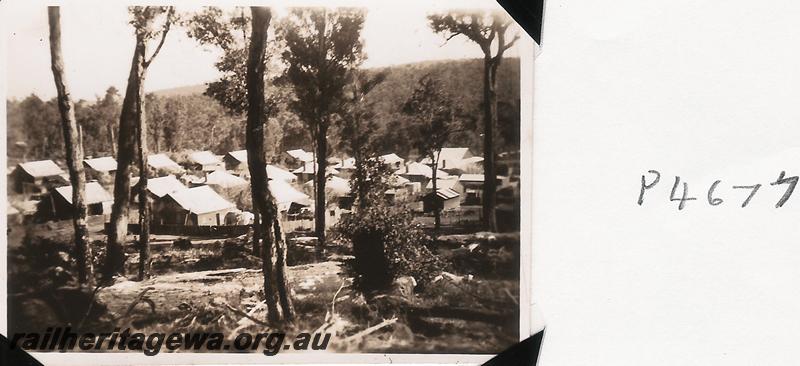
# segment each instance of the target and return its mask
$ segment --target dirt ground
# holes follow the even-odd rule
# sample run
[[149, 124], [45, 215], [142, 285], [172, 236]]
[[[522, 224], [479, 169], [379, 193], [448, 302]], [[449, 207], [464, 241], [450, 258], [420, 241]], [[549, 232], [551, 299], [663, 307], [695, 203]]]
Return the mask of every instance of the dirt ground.
[[[446, 260], [448, 267], [434, 283], [412, 294], [390, 294], [384, 298], [368, 299], [352, 290], [346, 267], [347, 254], [332, 250], [325, 261], [307, 264], [302, 245], [290, 245], [290, 253], [299, 259], [290, 262], [287, 274], [298, 319], [286, 332], [333, 332], [330, 349], [341, 352], [454, 353], [497, 353], [517, 341], [519, 312], [518, 252], [519, 234], [472, 233], [440, 237], [437, 254]], [[263, 302], [263, 279], [257, 258], [247, 255], [247, 244], [240, 245], [236, 258], [226, 258], [224, 244], [219, 240], [192, 240], [192, 249], [179, 249], [171, 245], [172, 238], [154, 238], [159, 243], [153, 246], [153, 278], [140, 282], [121, 277], [111, 286], [99, 289], [95, 299], [107, 309], [107, 315], [115, 326], [130, 327], [146, 333], [172, 331], [190, 332], [207, 331], [229, 333], [270, 331], [269, 327], [259, 320], [267, 319]], [[61, 222], [36, 227], [36, 232], [52, 238], [68, 237], [72, 229]], [[104, 240], [101, 221], [91, 221], [90, 230], [93, 239]], [[138, 259], [135, 249], [128, 245], [128, 272], [132, 273]], [[360, 337], [362, 332], [387, 320], [391, 323]]]

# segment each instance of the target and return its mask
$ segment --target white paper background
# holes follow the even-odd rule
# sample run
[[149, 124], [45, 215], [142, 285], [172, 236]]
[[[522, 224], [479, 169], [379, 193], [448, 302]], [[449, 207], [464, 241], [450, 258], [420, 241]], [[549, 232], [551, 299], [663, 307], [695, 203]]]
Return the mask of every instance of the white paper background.
[[[789, 1], [647, 1], [547, 0], [542, 52], [536, 60], [534, 119], [534, 294], [547, 323], [540, 365], [796, 365], [800, 327], [800, 187], [782, 209], [773, 207], [785, 188], [769, 186], [783, 169], [791, 176], [800, 173], [800, 3]], [[668, 198], [675, 174], [689, 183], [689, 195], [699, 198], [681, 211]], [[646, 194], [643, 207], [637, 205], [640, 175], [650, 169], [662, 171], [662, 182]], [[730, 189], [732, 185], [758, 184], [764, 185], [746, 208], [739, 207], [749, 191]], [[711, 208], [705, 199], [710, 183], [722, 179], [715, 195], [726, 202]]]

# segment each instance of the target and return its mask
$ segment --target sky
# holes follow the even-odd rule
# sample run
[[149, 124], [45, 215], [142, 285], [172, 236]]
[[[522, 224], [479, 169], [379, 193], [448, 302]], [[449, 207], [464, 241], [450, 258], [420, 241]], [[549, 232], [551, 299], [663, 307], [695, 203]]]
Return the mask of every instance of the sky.
[[[81, 7], [74, 2], [61, 6], [62, 42], [68, 83], [74, 98], [92, 100], [102, 95], [110, 85], [124, 91], [132, 55], [134, 39], [125, 4], [82, 1]], [[439, 1], [434, 6], [421, 2], [365, 2], [368, 10], [362, 34], [364, 49], [368, 57], [362, 66], [375, 67], [429, 60], [483, 57], [479, 47], [461, 36], [446, 42], [443, 36], [433, 33], [427, 25], [426, 15], [432, 12], [458, 7], [500, 9], [493, 0]], [[45, 100], [56, 95], [50, 65], [46, 8], [41, 2], [35, 5], [19, 0], [6, 3], [3, 31], [6, 36], [6, 97], [20, 99], [34, 93]], [[145, 90], [151, 91], [205, 83], [216, 79], [219, 75], [213, 65], [220, 53], [214, 49], [200, 46], [187, 36], [184, 28], [178, 27], [169, 32], [163, 49], [148, 70]], [[286, 11], [277, 5], [273, 10], [273, 18], [280, 18]], [[190, 11], [196, 7], [178, 5], [177, 11]], [[517, 57], [517, 46], [506, 52], [508, 56]], [[351, 1], [345, 5], [357, 5]]]

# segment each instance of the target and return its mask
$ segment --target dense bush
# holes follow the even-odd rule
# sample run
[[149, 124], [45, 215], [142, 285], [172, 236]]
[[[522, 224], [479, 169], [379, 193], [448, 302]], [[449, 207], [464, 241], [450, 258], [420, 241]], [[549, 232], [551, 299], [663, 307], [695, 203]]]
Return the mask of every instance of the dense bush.
[[73, 249], [67, 242], [61, 242], [43, 238], [37, 238], [26, 236], [21, 246], [9, 250], [9, 276], [15, 280], [9, 282], [9, 289], [10, 293], [58, 287], [74, 283], [76, 276], [72, 274], [74, 267], [74, 261], [71, 256]]
[[354, 277], [354, 286], [367, 294], [389, 289], [394, 279], [401, 276], [411, 276], [415, 278], [419, 286], [424, 286], [440, 272], [441, 266], [440, 259], [428, 249], [432, 239], [426, 235], [419, 226], [413, 223], [411, 214], [408, 210], [377, 204], [360, 209], [354, 214], [346, 216], [337, 225], [335, 231], [337, 236], [352, 244], [354, 259], [350, 262]]

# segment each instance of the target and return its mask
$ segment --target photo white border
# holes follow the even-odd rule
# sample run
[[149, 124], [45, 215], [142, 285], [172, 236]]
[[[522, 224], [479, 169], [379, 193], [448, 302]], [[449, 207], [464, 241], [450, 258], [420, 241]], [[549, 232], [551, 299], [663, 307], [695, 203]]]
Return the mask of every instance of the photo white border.
[[[455, 364], [481, 364], [495, 355], [488, 354], [420, 354], [338, 353], [322, 351], [311, 351], [280, 353], [274, 356], [265, 356], [261, 353], [170, 353], [161, 351], [157, 356], [149, 356], [136, 352], [113, 353], [45, 352], [31, 352], [33, 356], [46, 365], [154, 365], [159, 364], [176, 365], [199, 364], [207, 365], [297, 364], [396, 364], [432, 365]], [[520, 226], [520, 307], [519, 334], [521, 340], [543, 329], [543, 322], [534, 302], [532, 257], [533, 249], [531, 226], [532, 221], [533, 151], [533, 102], [534, 60], [539, 48], [528, 34], [519, 28], [521, 37], [516, 46], [519, 50], [520, 66], [520, 154], [521, 178], [520, 197], [521, 201]], [[493, 0], [439, 0], [435, 3], [418, 0], [402, 1], [403, 6], [425, 6], [432, 11], [462, 8], [502, 8]], [[164, 4], [195, 7], [200, 6], [271, 5], [284, 4], [288, 1], [208, 1], [196, 2], [184, 0], [160, 1], [120, 1], [119, 6]], [[3, 236], [0, 247], [0, 275], [6, 279], [0, 282], [0, 333], [7, 335], [7, 236]], [[0, 94], [5, 101], [7, 93], [7, 58], [12, 50], [7, 49], [8, 37], [7, 22], [3, 20], [0, 24], [0, 69], [5, 71], [0, 77]], [[333, 0], [329, 1], [291, 0], [291, 6], [362, 6], [382, 3], [377, 0]], [[75, 1], [44, 1], [6, 0], [0, 3], [0, 11], [4, 19], [15, 15], [7, 11], [10, 1], [16, 6], [23, 2], [25, 7], [55, 5], [75, 6]], [[6, 107], [4, 102], [0, 108], [3, 126], [0, 144], [6, 148]], [[108, 2], [96, 0], [82, 0], [79, 4], [89, 7], [95, 4]], [[6, 180], [0, 183], [0, 194], [6, 195]], [[4, 214], [0, 228], [6, 230], [6, 218]], [[7, 154], [3, 154], [2, 163], [7, 167]], [[398, 5], [386, 2], [387, 7]], [[2, 211], [8, 209], [3, 204]]]

